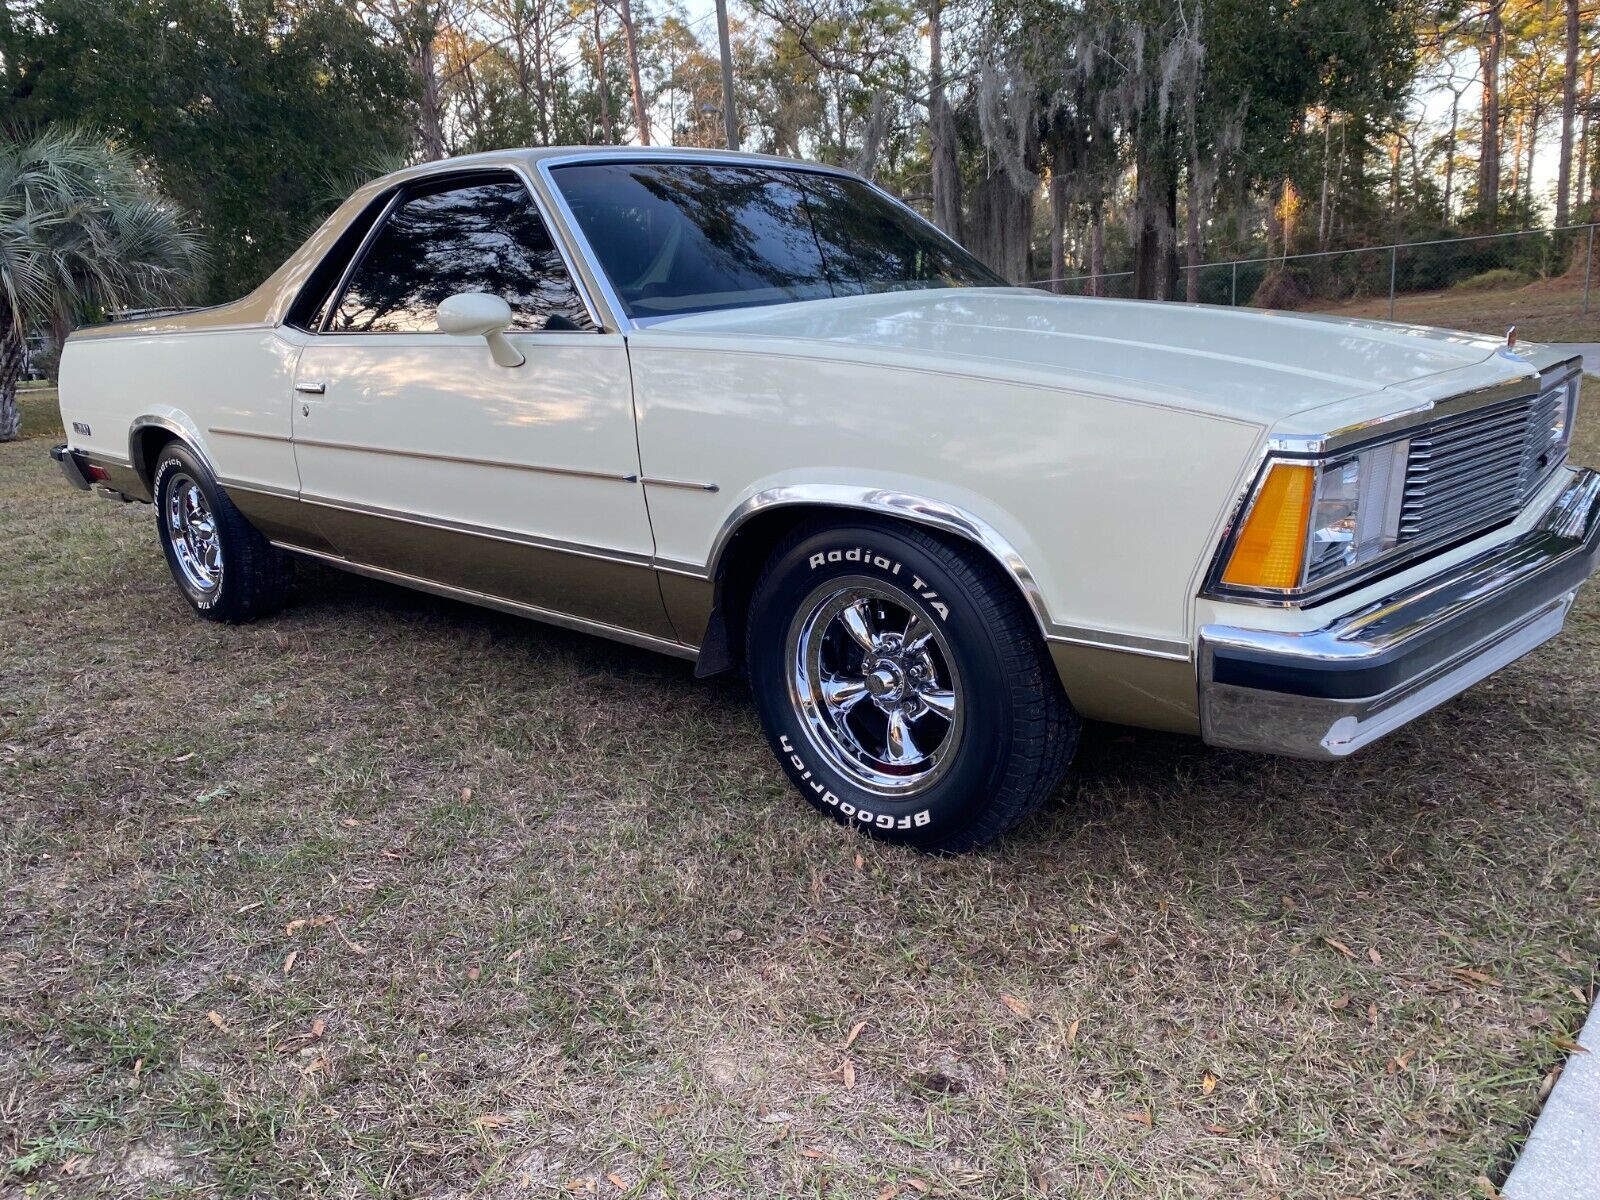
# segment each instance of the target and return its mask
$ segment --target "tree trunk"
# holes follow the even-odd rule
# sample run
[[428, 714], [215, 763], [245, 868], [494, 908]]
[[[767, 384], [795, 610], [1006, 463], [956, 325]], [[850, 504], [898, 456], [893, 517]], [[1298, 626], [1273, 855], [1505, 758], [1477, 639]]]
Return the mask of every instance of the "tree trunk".
[[596, 77], [597, 95], [601, 138], [604, 144], [614, 144], [615, 139], [611, 116], [605, 64], [605, 53], [602, 20], [602, 8], [600, 0], [593, 0], [593, 21], [595, 45]]
[[1330, 173], [1331, 145], [1331, 124], [1324, 113], [1324, 148], [1322, 178], [1319, 200], [1318, 221], [1318, 250], [1326, 249], [1329, 233]]
[[1105, 223], [1103, 213], [1097, 208], [1093, 216], [1090, 250], [1090, 294], [1097, 297], [1103, 293], [1103, 278], [1105, 271], [1104, 237], [1105, 231]]
[[1190, 160], [1189, 187], [1186, 206], [1187, 234], [1185, 284], [1185, 298], [1190, 303], [1196, 303], [1200, 300], [1201, 222], [1201, 204], [1198, 161], [1193, 155]]
[[727, 148], [736, 151], [740, 148], [739, 127], [736, 109], [732, 53], [726, 0], [716, 0], [716, 8], [721, 65], [724, 135]]
[[929, 131], [934, 223], [951, 237], [959, 239], [961, 234], [961, 185], [954, 126], [947, 103], [943, 73], [942, 44], [942, 0], [930, 0], [929, 11], [930, 69], [929, 92]]
[[1530, 113], [1528, 124], [1527, 143], [1525, 197], [1530, 212], [1533, 205], [1534, 167], [1539, 123], [1543, 114], [1539, 106], [1535, 105]]
[[1029, 278], [1029, 251], [1033, 196], [1031, 192], [1019, 190], [1005, 171], [998, 170], [976, 186], [972, 195], [969, 248], [977, 257], [1012, 284], [1021, 284]]
[[[1065, 229], [1067, 214], [1067, 184], [1063, 161], [1052, 162], [1049, 184], [1050, 214], [1050, 262], [1051, 292], [1064, 295], [1065, 287], [1063, 280], [1067, 273], [1065, 237]], [[1061, 141], [1057, 143], [1057, 154], [1063, 157]]]
[[1497, 223], [1499, 203], [1500, 153], [1500, 99], [1499, 76], [1503, 31], [1500, 17], [1503, 0], [1489, 0], [1483, 43], [1480, 47], [1483, 95], [1481, 114], [1481, 140], [1479, 170], [1479, 212], [1486, 228], [1493, 229]]
[[1513, 111], [1512, 119], [1514, 131], [1511, 148], [1512, 152], [1508, 178], [1504, 182], [1509, 188], [1510, 202], [1515, 205], [1519, 197], [1523, 183], [1521, 167], [1525, 142], [1526, 121], [1518, 118]]
[[0, 321], [0, 442], [8, 442], [16, 439], [20, 432], [20, 413], [17, 403], [17, 385], [22, 370], [25, 348], [21, 335], [7, 313]]
[[1398, 130], [1393, 133], [1390, 154], [1390, 195], [1391, 217], [1391, 241], [1397, 243], [1401, 240], [1400, 236], [1402, 225], [1400, 201], [1401, 185], [1401, 139]]
[[419, 131], [422, 151], [427, 160], [436, 160], [446, 157], [443, 129], [443, 104], [435, 60], [435, 45], [437, 26], [419, 30], [419, 41], [412, 56], [414, 70], [418, 76], [420, 88], [419, 119]]
[[641, 145], [648, 147], [651, 143], [649, 120], [642, 84], [635, 26], [631, 12], [630, 0], [618, 0], [618, 11], [623, 28], [636, 126]]
[[1141, 155], [1136, 182], [1133, 295], [1137, 299], [1169, 299], [1173, 297], [1177, 265], [1176, 244], [1177, 199], [1176, 178], [1170, 167], [1172, 149], [1170, 139], [1160, 138]]
[[[1576, 170], [1574, 203], [1579, 206], [1585, 205], [1587, 199], [1586, 192], [1589, 170], [1590, 115], [1593, 99], [1594, 68], [1591, 63], [1585, 74], [1583, 114], [1578, 140], [1578, 161]], [[1588, 220], [1594, 220], [1594, 212], [1588, 214]]]
[[1572, 182], [1573, 141], [1576, 110], [1580, 39], [1579, 0], [1566, 0], [1566, 48], [1562, 98], [1561, 136], [1556, 194], [1555, 222], [1558, 228], [1569, 222], [1569, 200]]
[[1447, 142], [1443, 204], [1444, 219], [1448, 223], [1452, 218], [1453, 196], [1453, 181], [1458, 137], [1460, 96], [1452, 90], [1452, 100], [1450, 126]]

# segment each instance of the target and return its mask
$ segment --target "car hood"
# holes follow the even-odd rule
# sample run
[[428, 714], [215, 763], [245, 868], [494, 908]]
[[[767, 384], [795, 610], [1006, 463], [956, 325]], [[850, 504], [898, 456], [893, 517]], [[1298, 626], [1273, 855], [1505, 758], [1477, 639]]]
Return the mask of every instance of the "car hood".
[[[1328, 405], [1360, 413], [1350, 400], [1395, 388], [1413, 394], [1483, 386], [1487, 377], [1527, 375], [1527, 362], [1489, 363], [1504, 346], [1502, 339], [1408, 325], [1200, 305], [1062, 297], [1020, 289], [949, 289], [886, 293], [697, 314], [655, 322], [641, 332], [643, 339], [696, 337], [758, 339], [776, 353], [782, 343], [806, 343], [812, 352], [858, 358], [867, 350], [918, 369], [973, 374], [1182, 407], [1264, 424]], [[1461, 386], [1419, 389], [1416, 384], [1455, 372], [1462, 373]]]

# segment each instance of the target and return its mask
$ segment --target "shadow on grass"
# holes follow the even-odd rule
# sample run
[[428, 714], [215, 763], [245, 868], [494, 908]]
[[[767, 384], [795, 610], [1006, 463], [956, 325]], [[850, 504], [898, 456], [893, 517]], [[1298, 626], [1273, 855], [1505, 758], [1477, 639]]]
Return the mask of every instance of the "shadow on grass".
[[[1507, 739], [1517, 689], [1513, 683], [1502, 696], [1480, 690], [1447, 705], [1350, 760], [1329, 764], [1212, 748], [1196, 737], [1088, 722], [1070, 774], [1041, 812], [1002, 842], [1000, 854], [1040, 854], [1096, 824], [1134, 836], [1160, 831], [1224, 856], [1267, 827], [1284, 828], [1337, 859], [1380, 829], [1414, 822], [1418, 813], [1470, 793], [1477, 802], [1497, 787], [1493, 768], [1481, 779], [1465, 767], [1464, 748], [1473, 762], [1511, 754], [1525, 773], [1522, 748]], [[538, 671], [553, 660], [582, 675], [652, 691], [644, 722], [671, 722], [671, 714], [654, 708], [660, 697], [678, 694], [719, 727], [748, 730], [750, 758], [769, 763], [742, 672], [696, 680], [691, 664], [644, 649], [344, 572], [309, 560], [300, 560], [292, 606], [283, 619], [317, 625], [340, 616], [380, 625], [402, 623], [487, 641], [487, 648], [463, 650], [464, 659], [481, 652], [500, 669]], [[1546, 715], [1565, 725], [1585, 721], [1581, 701], [1558, 691], [1541, 699]], [[1564, 717], [1550, 711], [1569, 703], [1572, 711]]]

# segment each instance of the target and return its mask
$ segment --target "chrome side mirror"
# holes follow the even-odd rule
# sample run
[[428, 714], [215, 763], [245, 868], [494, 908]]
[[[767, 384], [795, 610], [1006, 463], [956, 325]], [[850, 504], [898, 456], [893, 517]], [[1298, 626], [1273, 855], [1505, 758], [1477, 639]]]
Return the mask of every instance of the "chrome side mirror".
[[504, 367], [519, 367], [525, 362], [525, 357], [505, 338], [505, 332], [512, 327], [513, 315], [509, 304], [499, 296], [481, 292], [466, 292], [450, 296], [437, 307], [436, 323], [442, 332], [459, 335], [477, 335], [486, 338], [494, 363]]

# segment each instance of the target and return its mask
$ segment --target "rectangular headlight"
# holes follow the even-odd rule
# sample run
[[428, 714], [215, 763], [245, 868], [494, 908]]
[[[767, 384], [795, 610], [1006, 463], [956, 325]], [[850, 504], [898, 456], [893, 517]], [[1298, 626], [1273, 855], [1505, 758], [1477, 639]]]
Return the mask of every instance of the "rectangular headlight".
[[1552, 426], [1550, 437], [1553, 451], [1552, 462], [1565, 456], [1570, 444], [1576, 419], [1583, 374], [1575, 373], [1562, 385], [1563, 397]]
[[1320, 583], [1371, 561], [1397, 544], [1410, 441], [1404, 439], [1319, 464], [1316, 500], [1311, 517], [1306, 569], [1303, 585]]
[[1218, 582], [1227, 587], [1274, 593], [1292, 593], [1328, 582], [1360, 568], [1397, 545], [1410, 444], [1403, 439], [1320, 460], [1269, 460], [1231, 542]]

